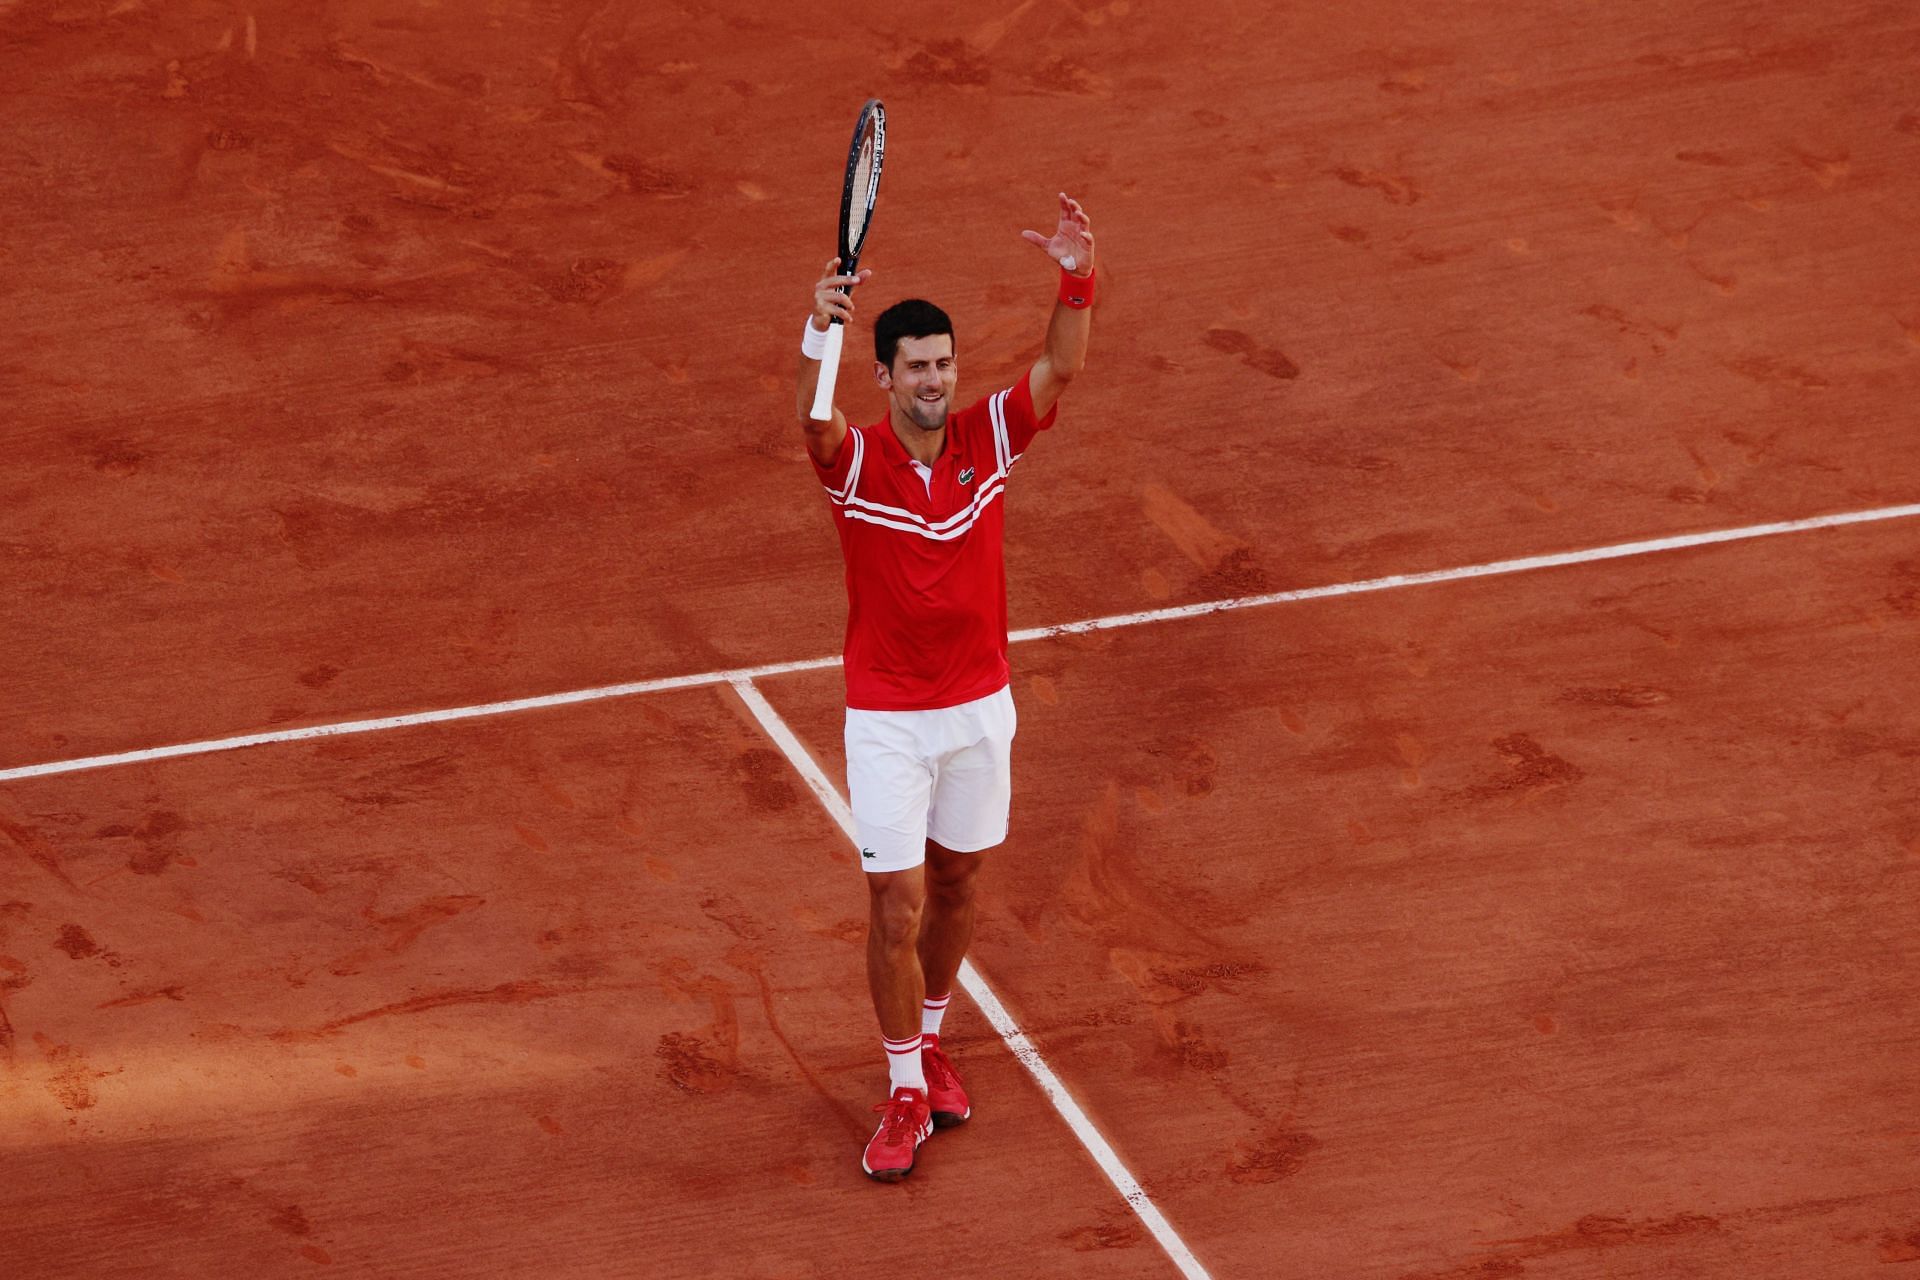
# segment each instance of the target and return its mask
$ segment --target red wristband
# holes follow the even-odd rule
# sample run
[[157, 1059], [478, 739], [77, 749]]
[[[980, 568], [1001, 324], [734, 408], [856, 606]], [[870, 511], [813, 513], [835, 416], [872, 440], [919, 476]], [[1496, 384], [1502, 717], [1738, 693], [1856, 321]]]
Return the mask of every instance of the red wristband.
[[1071, 309], [1086, 309], [1092, 305], [1095, 295], [1095, 274], [1091, 269], [1085, 277], [1075, 275], [1063, 269], [1061, 273], [1058, 301]]

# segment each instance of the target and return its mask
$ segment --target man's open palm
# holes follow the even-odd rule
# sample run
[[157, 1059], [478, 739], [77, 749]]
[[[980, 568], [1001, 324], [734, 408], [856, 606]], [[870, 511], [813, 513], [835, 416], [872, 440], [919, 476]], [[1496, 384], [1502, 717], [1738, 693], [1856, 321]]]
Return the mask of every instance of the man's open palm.
[[1042, 249], [1067, 270], [1085, 274], [1091, 271], [1094, 257], [1094, 241], [1089, 219], [1077, 201], [1061, 192], [1058, 225], [1053, 237], [1049, 238], [1034, 230], [1023, 230], [1022, 238]]

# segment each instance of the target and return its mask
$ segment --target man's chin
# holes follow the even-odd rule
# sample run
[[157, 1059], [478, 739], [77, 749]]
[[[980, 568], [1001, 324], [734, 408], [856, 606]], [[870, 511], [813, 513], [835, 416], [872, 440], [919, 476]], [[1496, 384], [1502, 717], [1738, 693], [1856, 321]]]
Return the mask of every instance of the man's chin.
[[944, 400], [937, 406], [928, 406], [916, 401], [910, 411], [909, 415], [916, 425], [925, 431], [939, 430], [947, 424], [950, 412], [948, 404]]

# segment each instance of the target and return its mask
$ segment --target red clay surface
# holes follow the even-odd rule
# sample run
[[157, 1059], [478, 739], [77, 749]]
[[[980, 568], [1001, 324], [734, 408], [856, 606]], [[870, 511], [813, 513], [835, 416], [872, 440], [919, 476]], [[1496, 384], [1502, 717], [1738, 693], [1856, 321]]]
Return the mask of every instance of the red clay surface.
[[548, 717], [505, 719], [37, 781], [7, 793], [48, 835], [43, 867], [18, 860], [0, 920], [6, 1043], [1, 1053], [0, 1170], [9, 1189], [0, 1256], [18, 1277], [278, 1275], [327, 1266], [355, 1275], [822, 1276], [873, 1265], [907, 1274], [994, 1275], [1007, 1255], [1061, 1259], [1089, 1276], [1163, 1276], [1167, 1266], [1018, 1065], [973, 1018], [956, 1018], [954, 1046], [993, 1121], [939, 1135], [917, 1179], [898, 1189], [872, 1186], [856, 1165], [884, 1075], [859, 974], [864, 921], [845, 840], [729, 691], [705, 690]]
[[[1216, 1275], [1439, 1277], [1851, 1276], [1897, 1260], [1920, 1225], [1920, 1103], [1916, 897], [1920, 892], [1920, 687], [1898, 658], [1920, 644], [1920, 566], [1878, 533], [1845, 534], [1293, 606], [1022, 646], [1016, 839], [995, 859], [976, 957]], [[835, 737], [835, 689], [824, 675], [770, 681], [767, 693], [824, 757]]]
[[[844, 122], [866, 92], [889, 102], [890, 161], [862, 308], [925, 293], [958, 319], [964, 392], [1002, 386], [1036, 350], [1052, 286], [1016, 234], [1070, 189], [1099, 224], [1105, 280], [1091, 368], [1008, 492], [1014, 626], [1920, 499], [1920, 214], [1920, 18], [1901, 6], [1748, 4], [1720, 13], [1368, 5], [1308, 12], [1074, 1], [949, 8], [934, 31], [883, 5], [773, 14], [745, 5], [19, 1], [0, 5], [0, 338], [10, 460], [0, 475], [0, 766], [835, 652], [843, 617], [837, 548], [790, 419], [792, 343], [829, 235]], [[1216, 1276], [1887, 1276], [1920, 1262], [1912, 1030], [1920, 531], [1905, 523], [1019, 648], [1022, 731], [1016, 844], [997, 863], [978, 957]], [[1, 1269], [33, 1276], [272, 1274], [838, 1275], [876, 1260], [956, 1275], [1174, 1274], [971, 1010], [955, 1017], [983, 1109], [904, 1189], [867, 1188], [852, 1161], [879, 1078], [857, 958], [861, 891], [837, 832], [729, 694], [708, 692], [0, 786]], [[768, 694], [836, 769], [832, 672], [772, 682]]]

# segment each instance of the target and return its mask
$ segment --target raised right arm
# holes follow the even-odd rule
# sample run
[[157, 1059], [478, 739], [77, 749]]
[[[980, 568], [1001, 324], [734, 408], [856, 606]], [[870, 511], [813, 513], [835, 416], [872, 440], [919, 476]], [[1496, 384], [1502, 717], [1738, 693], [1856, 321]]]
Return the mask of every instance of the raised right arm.
[[[803, 350], [798, 363], [796, 410], [806, 436], [808, 450], [815, 461], [823, 467], [833, 465], [848, 430], [847, 418], [835, 405], [828, 420], [814, 420], [810, 412], [822, 366], [820, 360], [809, 356]], [[828, 262], [825, 276], [814, 286], [813, 311], [808, 323], [815, 334], [824, 334], [835, 316], [850, 326], [854, 306], [848, 289], [870, 277], [872, 270], [862, 269], [856, 277], [838, 274], [840, 260], [837, 256]]]

